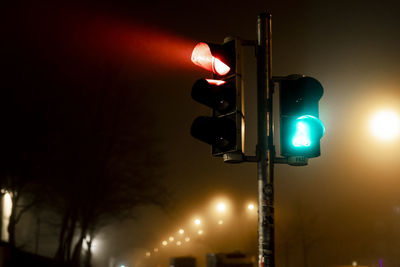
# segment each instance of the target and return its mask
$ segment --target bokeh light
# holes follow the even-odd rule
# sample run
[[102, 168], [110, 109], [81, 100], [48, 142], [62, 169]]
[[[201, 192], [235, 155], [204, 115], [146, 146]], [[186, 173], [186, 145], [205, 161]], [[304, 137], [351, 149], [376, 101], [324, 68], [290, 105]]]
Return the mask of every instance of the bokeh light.
[[389, 141], [399, 136], [400, 132], [400, 118], [396, 112], [389, 110], [382, 110], [375, 113], [372, 117], [370, 121], [370, 129], [374, 136], [383, 141]]
[[221, 203], [218, 203], [217, 207], [217, 211], [221, 213], [225, 212], [226, 210], [226, 204], [223, 202], [219, 202]]

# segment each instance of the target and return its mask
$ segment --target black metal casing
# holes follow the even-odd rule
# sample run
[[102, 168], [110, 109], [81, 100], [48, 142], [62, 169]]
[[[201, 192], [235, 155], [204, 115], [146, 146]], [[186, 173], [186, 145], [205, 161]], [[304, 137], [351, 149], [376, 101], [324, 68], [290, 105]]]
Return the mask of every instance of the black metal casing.
[[[283, 157], [302, 156], [311, 158], [320, 156], [320, 144], [319, 140], [323, 135], [318, 130], [312, 137], [313, 144], [309, 147], [295, 147], [291, 144], [292, 136], [295, 131], [296, 121], [300, 116], [309, 115], [319, 118], [319, 101], [323, 94], [323, 88], [319, 81], [313, 78], [299, 75], [291, 75], [280, 81], [280, 135], [281, 153]], [[320, 129], [319, 125], [315, 125], [314, 129]]]

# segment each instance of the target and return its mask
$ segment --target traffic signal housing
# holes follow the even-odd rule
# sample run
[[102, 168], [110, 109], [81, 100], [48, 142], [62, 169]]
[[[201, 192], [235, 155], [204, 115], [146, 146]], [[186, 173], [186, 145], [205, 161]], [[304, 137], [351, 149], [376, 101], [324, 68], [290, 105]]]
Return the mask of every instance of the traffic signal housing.
[[244, 123], [242, 98], [243, 90], [241, 70], [241, 40], [236, 38], [227, 41], [222, 44], [198, 43], [193, 50], [191, 59], [194, 64], [212, 72], [212, 79], [199, 79], [193, 84], [191, 95], [194, 100], [210, 108], [211, 108], [211, 116], [201, 116], [196, 118], [193, 122], [191, 128], [191, 135], [197, 139], [212, 146], [212, 156], [220, 156], [230, 153], [243, 154]]
[[319, 81], [313, 78], [300, 75], [291, 75], [280, 80], [280, 138], [281, 152], [282, 156], [290, 158], [301, 156], [307, 158], [311, 158], [320, 156], [320, 141], [325, 131], [324, 125], [319, 118], [319, 101], [323, 94], [323, 88]]

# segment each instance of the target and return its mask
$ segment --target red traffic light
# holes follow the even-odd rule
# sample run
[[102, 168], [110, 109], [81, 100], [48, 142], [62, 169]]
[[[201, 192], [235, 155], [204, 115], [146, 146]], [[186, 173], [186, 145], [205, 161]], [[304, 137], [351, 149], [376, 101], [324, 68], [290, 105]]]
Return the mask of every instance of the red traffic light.
[[210, 84], [218, 86], [226, 83], [226, 81], [220, 80], [210, 79], [206, 79], [206, 81]]
[[223, 75], [227, 74], [230, 70], [230, 67], [220, 60], [212, 55], [209, 45], [203, 42], [201, 42], [197, 44], [193, 50], [192, 54], [191, 59], [194, 64], [199, 66], [207, 70], [219, 75]]

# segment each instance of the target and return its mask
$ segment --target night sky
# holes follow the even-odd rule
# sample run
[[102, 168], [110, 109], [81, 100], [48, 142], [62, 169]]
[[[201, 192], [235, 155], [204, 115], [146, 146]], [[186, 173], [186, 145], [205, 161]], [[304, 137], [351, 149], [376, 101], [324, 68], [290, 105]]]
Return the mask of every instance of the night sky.
[[[33, 109], [39, 108], [32, 103], [38, 99], [58, 106], [59, 96], [46, 93], [50, 85], [70, 84], [79, 96], [79, 91], [86, 86], [96, 90], [88, 84], [109, 82], [123, 85], [124, 105], [138, 107], [135, 113], [122, 113], [121, 123], [131, 124], [140, 121], [138, 128], [150, 136], [158, 154], [160, 181], [171, 194], [171, 203], [163, 210], [152, 207], [143, 207], [137, 210], [137, 220], [117, 223], [107, 228], [101, 238], [108, 240], [98, 266], [105, 266], [108, 257], [129, 260], [152, 249], [176, 229], [204, 211], [214, 198], [222, 196], [230, 199], [236, 209], [248, 201], [257, 201], [257, 173], [255, 163], [226, 164], [219, 158], [211, 157], [211, 148], [190, 136], [190, 125], [196, 116], [209, 114], [209, 110], [191, 99], [190, 90], [196, 79], [210, 75], [190, 62], [190, 52], [198, 41], [222, 43], [225, 36], [238, 36], [248, 40], [256, 39], [256, 18], [260, 12], [271, 11], [273, 18], [273, 76], [280, 76], [299, 73], [317, 78], [324, 86], [324, 94], [320, 102], [320, 116], [327, 130], [321, 141], [321, 157], [311, 159], [306, 167], [276, 165], [275, 174], [276, 227], [278, 266], [302, 266], [302, 255], [299, 251], [300, 236], [292, 233], [304, 224], [303, 232], [311, 240], [315, 236], [318, 242], [310, 248], [310, 266], [349, 264], [355, 259], [361, 265], [378, 266], [378, 260], [383, 259], [387, 266], [399, 266], [400, 234], [400, 160], [398, 156], [400, 138], [389, 142], [383, 142], [373, 137], [368, 127], [369, 119], [374, 112], [387, 107], [400, 114], [400, 16], [400, 4], [395, 1], [196, 1], [105, 1], [81, 2], [22, 2], [9, 4], [2, 28], [5, 47], [2, 51], [4, 80], [2, 85], [13, 90], [24, 85], [25, 90], [2, 92], [5, 104], [11, 98]], [[245, 237], [229, 238], [225, 247], [250, 252], [256, 247], [257, 239], [252, 246]], [[201, 257], [212, 248], [206, 241], [198, 246], [198, 252], [184, 252]], [[13, 113], [9, 106], [3, 113], [7, 120], [2, 127], [13, 127]], [[51, 255], [51, 243], [43, 244], [40, 253]], [[291, 261], [285, 263], [284, 248], [287, 243]], [[66, 113], [74, 111], [73, 99], [70, 105], [64, 105]], [[252, 232], [255, 223], [249, 223], [242, 231]], [[59, 124], [56, 117], [51, 121], [44, 119], [46, 125]], [[255, 147], [248, 147], [248, 153], [254, 155]], [[33, 136], [27, 130], [20, 138]], [[240, 228], [231, 231], [240, 236]], [[248, 142], [255, 144], [254, 133], [249, 133], [254, 137]], [[224, 247], [222, 241], [213, 248]], [[249, 124], [254, 123], [255, 118], [249, 118]]]

